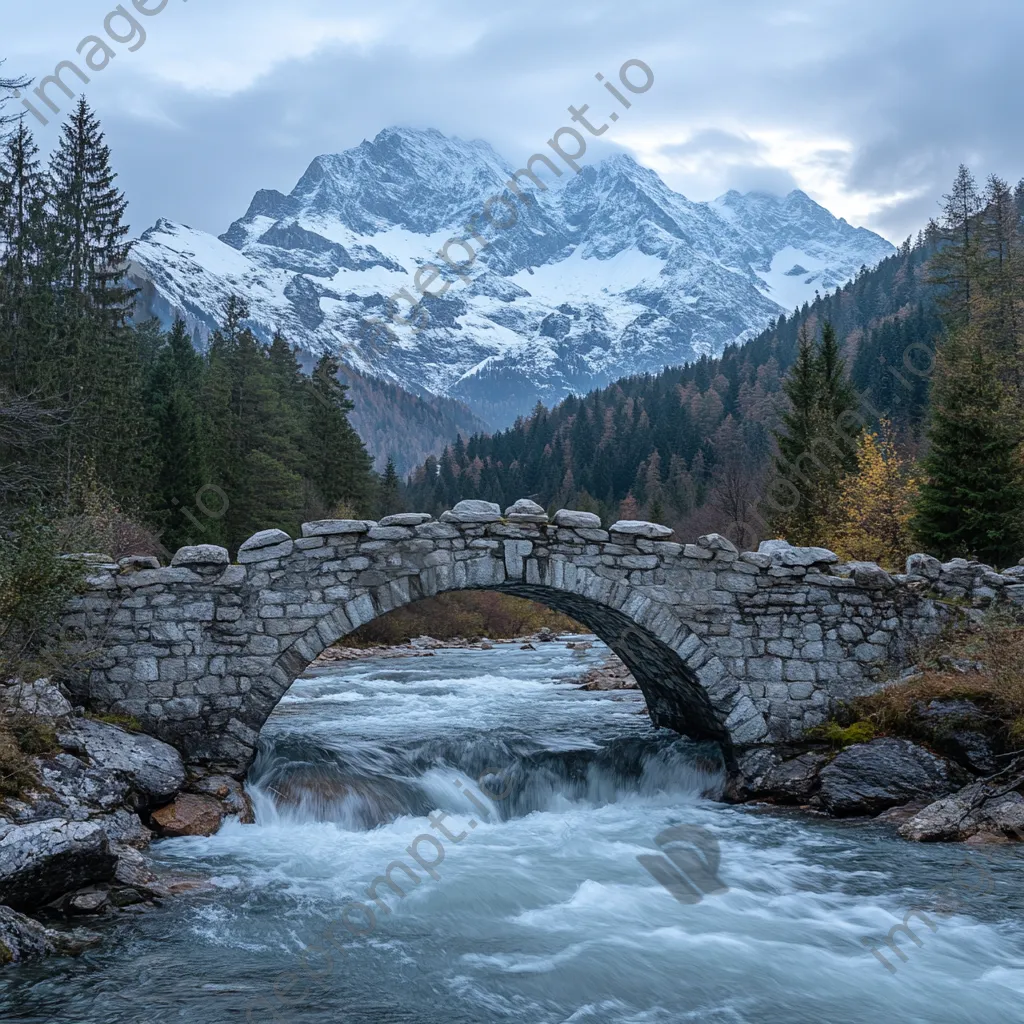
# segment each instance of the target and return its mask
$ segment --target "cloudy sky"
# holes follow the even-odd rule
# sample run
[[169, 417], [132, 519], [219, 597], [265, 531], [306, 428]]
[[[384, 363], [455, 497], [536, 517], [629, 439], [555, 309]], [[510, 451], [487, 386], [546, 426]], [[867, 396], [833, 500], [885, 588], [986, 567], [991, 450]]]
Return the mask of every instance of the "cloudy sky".
[[[484, 138], [517, 166], [568, 121], [567, 106], [592, 103], [595, 114], [608, 115], [616, 104], [595, 81], [595, 72], [614, 78], [625, 59], [640, 58], [653, 68], [657, 82], [607, 134], [608, 146], [623, 147], [691, 199], [709, 199], [731, 188], [785, 192], [797, 186], [837, 214], [897, 241], [924, 225], [960, 162], [1016, 180], [1024, 173], [1024, 138], [1018, 113], [1024, 67], [1018, 51], [1024, 4], [1013, 0], [739, 0], [518, 0], [512, 5], [448, 0], [170, 0], [159, 14], [141, 20], [148, 36], [142, 46], [110, 43], [117, 56], [82, 89], [103, 119], [137, 232], [163, 216], [219, 233], [244, 210], [257, 188], [289, 191], [315, 154], [348, 149], [387, 126], [433, 127], [466, 138]], [[46, 75], [90, 34], [102, 34], [112, 0], [0, 1], [0, 52], [7, 74]], [[59, 126], [34, 123], [43, 149], [53, 144]], [[114, 32], [127, 36], [124, 19], [112, 22]], [[137, 0], [153, 10], [162, 0]]]

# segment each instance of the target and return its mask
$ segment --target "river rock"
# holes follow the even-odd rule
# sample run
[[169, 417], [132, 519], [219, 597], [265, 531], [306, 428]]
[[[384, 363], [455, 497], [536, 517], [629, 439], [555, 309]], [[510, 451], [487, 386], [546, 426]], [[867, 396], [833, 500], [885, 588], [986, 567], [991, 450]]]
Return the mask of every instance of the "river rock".
[[225, 815], [236, 816], [242, 824], [251, 824], [255, 822], [255, 815], [251, 801], [242, 784], [230, 776], [207, 776], [192, 784], [191, 788], [194, 792], [212, 797], [220, 801]]
[[118, 858], [115, 873], [115, 880], [122, 885], [134, 887], [148, 887], [156, 878], [144, 856], [136, 849], [128, 847], [118, 850]]
[[452, 510], [444, 512], [440, 518], [440, 523], [483, 524], [498, 522], [502, 519], [500, 508], [497, 504], [480, 500], [466, 500], [458, 503]]
[[819, 789], [821, 771], [828, 763], [828, 756], [819, 753], [809, 752], [785, 761], [769, 770], [761, 781], [760, 794], [776, 803], [786, 805], [807, 805]]
[[180, 756], [176, 749], [153, 737], [129, 732], [108, 724], [85, 718], [77, 719], [57, 734], [63, 747], [88, 758], [93, 766], [124, 773], [131, 785], [140, 807], [166, 802], [179, 792], [185, 781], [185, 770]]
[[0, 686], [0, 711], [20, 712], [28, 715], [52, 718], [63, 718], [71, 715], [73, 710], [72, 705], [57, 686], [48, 679], [44, 678], [29, 682], [16, 681], [13, 685]]
[[0, 902], [17, 910], [26, 910], [40, 906], [61, 895], [96, 882], [108, 881], [114, 877], [117, 859], [110, 849], [108, 837], [100, 824], [92, 822], [71, 822], [60, 818], [23, 825], [0, 825]]
[[169, 837], [196, 836], [211, 836], [219, 830], [223, 819], [223, 812], [220, 801], [211, 796], [188, 793], [183, 793], [172, 803], [156, 811], [151, 815], [151, 819], [162, 835]]
[[905, 838], [918, 842], [959, 841], [970, 839], [1024, 839], [1024, 764], [1018, 762], [1012, 769], [1004, 771], [1000, 776], [976, 782], [929, 805], [899, 828], [899, 832]]
[[820, 772], [820, 791], [815, 801], [830, 814], [837, 817], [876, 815], [888, 808], [905, 804], [917, 799], [942, 796], [966, 782], [966, 774], [959, 767], [907, 740], [883, 738], [848, 747]]
[[96, 915], [104, 913], [110, 904], [110, 898], [107, 891], [95, 891], [80, 892], [73, 895], [64, 902], [65, 912], [71, 915]]
[[54, 954], [77, 955], [100, 941], [100, 936], [78, 929], [68, 932], [52, 930], [6, 906], [0, 906], [0, 966]]

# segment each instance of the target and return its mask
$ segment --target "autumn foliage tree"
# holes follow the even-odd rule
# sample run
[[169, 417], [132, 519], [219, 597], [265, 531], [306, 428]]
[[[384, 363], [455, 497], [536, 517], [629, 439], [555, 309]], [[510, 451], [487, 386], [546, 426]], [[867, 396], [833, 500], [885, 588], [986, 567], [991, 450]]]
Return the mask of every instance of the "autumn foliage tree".
[[856, 453], [857, 468], [841, 482], [838, 503], [838, 519], [830, 546], [845, 560], [873, 561], [888, 569], [902, 569], [907, 557], [913, 550], [913, 533], [911, 528], [918, 489], [918, 484], [895, 442], [891, 425], [883, 420], [878, 431], [861, 434]]

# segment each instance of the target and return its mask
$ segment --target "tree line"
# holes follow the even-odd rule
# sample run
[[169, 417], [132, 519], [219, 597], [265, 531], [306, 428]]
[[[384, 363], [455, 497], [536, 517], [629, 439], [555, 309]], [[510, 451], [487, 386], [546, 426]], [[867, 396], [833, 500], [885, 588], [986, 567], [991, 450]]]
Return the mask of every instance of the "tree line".
[[897, 567], [913, 548], [945, 557], [970, 556], [1004, 566], [1024, 556], [1023, 422], [1020, 414], [1024, 373], [1021, 330], [1024, 319], [1024, 183], [1015, 189], [993, 175], [982, 190], [963, 166], [937, 220], [873, 270], [863, 269], [854, 281], [779, 319], [751, 343], [728, 347], [721, 357], [628, 379], [581, 397], [571, 396], [550, 411], [540, 405], [506, 432], [457, 440], [410, 476], [407, 503], [434, 512], [465, 496], [506, 503], [527, 495], [552, 509], [565, 505], [597, 512], [605, 519], [646, 518], [668, 523], [683, 537], [718, 529], [747, 547], [769, 536], [783, 536], [795, 543], [831, 546], [848, 558], [864, 558]]
[[130, 250], [125, 195], [119, 190], [99, 122], [83, 99], [64, 125], [58, 145], [45, 166], [25, 121], [14, 122], [0, 153], [0, 514], [8, 524], [34, 507], [39, 520], [62, 527], [64, 545], [116, 555], [147, 550], [165, 555], [186, 543], [219, 543], [234, 548], [256, 530], [277, 527], [296, 533], [302, 521], [332, 515], [371, 516], [400, 507], [399, 481], [392, 464], [381, 478], [347, 417], [353, 408], [332, 357], [322, 357], [311, 374], [304, 373], [297, 350], [280, 334], [264, 345], [247, 326], [248, 309], [242, 297], [231, 297], [205, 351], [198, 352], [183, 321], [164, 332], [156, 321], [134, 323], [135, 291], [125, 282]]

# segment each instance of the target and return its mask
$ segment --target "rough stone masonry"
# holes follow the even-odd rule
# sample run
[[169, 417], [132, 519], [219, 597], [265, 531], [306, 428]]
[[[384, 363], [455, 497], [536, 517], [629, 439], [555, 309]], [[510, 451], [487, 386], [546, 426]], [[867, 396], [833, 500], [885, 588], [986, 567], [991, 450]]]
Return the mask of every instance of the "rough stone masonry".
[[960, 559], [943, 565], [924, 554], [910, 557], [905, 575], [891, 575], [870, 562], [841, 565], [833, 552], [768, 541], [756, 553], [742, 552], [716, 533], [687, 544], [671, 542], [672, 530], [654, 523], [622, 520], [605, 531], [596, 515], [563, 509], [550, 518], [532, 501], [521, 500], [502, 514], [497, 504], [464, 501], [435, 521], [426, 514], [402, 514], [375, 521], [330, 520], [304, 524], [299, 540], [276, 529], [259, 533], [242, 545], [234, 565], [224, 548], [206, 545], [179, 549], [168, 568], [151, 559], [77, 555], [89, 562], [88, 591], [71, 603], [64, 618], [64, 630], [92, 654], [91, 669], [74, 684], [76, 697], [91, 710], [132, 715], [150, 733], [176, 746], [194, 772], [244, 773], [254, 756], [259, 730], [297, 676], [326, 648], [362, 625], [400, 606], [452, 590], [487, 589], [529, 598], [574, 617], [603, 639], [628, 666], [644, 692], [654, 724], [721, 743], [729, 761], [743, 748], [788, 740], [826, 719], [835, 703], [873, 690], [912, 660], [916, 647], [967, 606], [978, 609], [997, 602], [1024, 604], [1024, 566], [1002, 572]]

